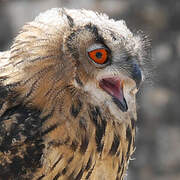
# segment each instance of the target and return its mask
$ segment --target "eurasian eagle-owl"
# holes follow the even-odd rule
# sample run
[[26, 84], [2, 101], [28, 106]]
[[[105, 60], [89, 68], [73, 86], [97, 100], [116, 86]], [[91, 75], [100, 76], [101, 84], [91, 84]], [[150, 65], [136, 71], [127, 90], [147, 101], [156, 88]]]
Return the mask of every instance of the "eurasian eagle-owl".
[[5, 180], [23, 179], [50, 180], [77, 180], [81, 179], [98, 180], [123, 180], [130, 157], [134, 150], [135, 127], [136, 121], [136, 104], [135, 95], [143, 79], [144, 63], [149, 60], [149, 41], [141, 33], [133, 34], [127, 27], [124, 21], [116, 21], [103, 14], [85, 10], [52, 9], [41, 14], [32, 22], [26, 24], [14, 41], [9, 51], [0, 53], [0, 167], [0, 179]]

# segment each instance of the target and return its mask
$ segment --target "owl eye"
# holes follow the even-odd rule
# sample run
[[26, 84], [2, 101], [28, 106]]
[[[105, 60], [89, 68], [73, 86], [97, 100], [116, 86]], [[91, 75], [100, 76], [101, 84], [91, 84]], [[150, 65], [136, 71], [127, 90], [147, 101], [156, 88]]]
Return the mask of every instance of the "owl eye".
[[96, 63], [98, 64], [102, 64], [106, 63], [106, 62], [108, 59], [108, 51], [104, 48], [99, 48], [101, 49], [96, 49], [88, 52], [89, 57]]

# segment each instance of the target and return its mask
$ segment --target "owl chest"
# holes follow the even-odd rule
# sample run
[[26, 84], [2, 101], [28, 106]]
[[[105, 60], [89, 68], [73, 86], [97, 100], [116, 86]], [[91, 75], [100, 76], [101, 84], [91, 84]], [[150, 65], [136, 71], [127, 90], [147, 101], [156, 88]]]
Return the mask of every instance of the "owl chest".
[[[61, 153], [58, 154], [57, 150], [52, 150], [51, 153], [48, 158], [51, 156], [51, 160], [48, 163], [44, 164], [43, 172], [44, 176], [44, 179], [63, 180], [78, 180], [82, 179], [93, 180], [122, 180], [125, 172], [128, 159], [127, 158], [123, 153], [118, 151], [116, 154], [110, 154], [104, 151], [100, 153], [96, 151], [95, 146], [90, 148], [90, 144], [87, 150], [84, 154], [83, 154], [77, 150], [77, 151], [73, 152], [67, 149], [63, 152], [61, 149]], [[47, 170], [48, 165], [49, 166], [48, 170], [47, 172]]]
[[[48, 133], [48, 142], [45, 150], [43, 156], [43, 167], [39, 171], [37, 176], [38, 178], [43, 177], [43, 179], [64, 180], [78, 180], [82, 179], [97, 180], [122, 180], [125, 173], [126, 169], [130, 156], [133, 152], [134, 136], [134, 130], [131, 124], [127, 124], [123, 123], [119, 125], [108, 119], [103, 115], [98, 107], [90, 106], [89, 107], [88, 111], [81, 111], [77, 116], [77, 112], [75, 118], [72, 121], [64, 124], [57, 127], [50, 133]], [[74, 110], [71, 112], [76, 112]]]
[[95, 180], [123, 180], [124, 175], [125, 173], [129, 158], [133, 150], [133, 146], [132, 137], [128, 142], [126, 137], [119, 138], [107, 123], [104, 133], [101, 135], [96, 135], [101, 132], [96, 132], [96, 128], [93, 129], [91, 135], [86, 137], [87, 134], [83, 134], [81, 138], [77, 142], [75, 139], [71, 140], [66, 145], [62, 145], [58, 147], [55, 147], [49, 150], [48, 154], [44, 154], [46, 159], [44, 162], [43, 174], [46, 174], [45, 179], [62, 180], [78, 180], [82, 179]]

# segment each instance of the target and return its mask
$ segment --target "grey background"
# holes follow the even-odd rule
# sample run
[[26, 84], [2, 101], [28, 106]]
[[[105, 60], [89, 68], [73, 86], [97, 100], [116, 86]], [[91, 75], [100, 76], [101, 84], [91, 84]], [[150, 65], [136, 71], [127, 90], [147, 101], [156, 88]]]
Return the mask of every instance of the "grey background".
[[138, 123], [138, 134], [136, 140], [137, 149], [134, 155], [135, 160], [131, 161], [128, 173], [128, 180], [180, 180], [180, 92], [180, 19], [180, 0], [96, 0], [0, 0], [0, 51], [6, 50], [11, 44], [14, 38], [24, 23], [32, 20], [41, 12], [50, 8], [55, 7], [80, 8], [85, 8], [107, 13], [111, 17], [117, 19], [124, 19], [127, 23], [128, 27], [134, 32], [140, 29], [144, 31], [152, 40], [152, 61], [154, 65], [154, 68], [151, 73], [152, 80], [146, 81], [138, 95], [138, 114], [139, 118]]

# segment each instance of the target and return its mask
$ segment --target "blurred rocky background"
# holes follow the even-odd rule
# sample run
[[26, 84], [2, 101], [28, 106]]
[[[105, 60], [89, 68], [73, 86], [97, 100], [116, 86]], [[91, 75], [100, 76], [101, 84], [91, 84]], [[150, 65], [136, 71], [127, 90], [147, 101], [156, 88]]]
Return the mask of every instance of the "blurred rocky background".
[[118, 19], [124, 19], [127, 23], [128, 27], [134, 32], [140, 29], [144, 31], [152, 40], [152, 61], [154, 65], [154, 69], [151, 71], [152, 80], [146, 82], [138, 95], [138, 102], [139, 106], [138, 111], [139, 118], [138, 123], [138, 134], [136, 140], [137, 149], [134, 155], [135, 160], [131, 161], [128, 173], [128, 180], [180, 180], [180, 19], [180, 0], [95, 0], [0, 0], [0, 51], [7, 49], [11, 44], [14, 38], [17, 34], [21, 27], [24, 23], [33, 19], [41, 12], [50, 8], [55, 7], [80, 8], [85, 8], [107, 13], [111, 17]]

